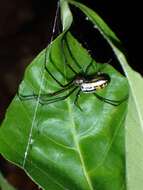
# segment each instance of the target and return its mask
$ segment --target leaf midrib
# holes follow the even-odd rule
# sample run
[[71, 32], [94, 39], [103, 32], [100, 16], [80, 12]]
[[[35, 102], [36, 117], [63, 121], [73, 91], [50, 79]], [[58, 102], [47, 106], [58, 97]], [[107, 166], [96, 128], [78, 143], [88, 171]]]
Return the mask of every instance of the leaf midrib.
[[79, 155], [80, 160], [82, 169], [83, 169], [83, 172], [86, 179], [87, 183], [89, 187], [89, 190], [94, 190], [92, 185], [91, 180], [86, 169], [86, 168], [82, 154], [80, 148], [78, 138], [78, 136], [76, 132], [76, 128], [75, 123], [73, 118], [71, 105], [70, 98], [68, 98], [67, 101], [69, 113], [69, 115], [71, 123], [71, 130], [73, 137], [75, 145], [76, 148]]

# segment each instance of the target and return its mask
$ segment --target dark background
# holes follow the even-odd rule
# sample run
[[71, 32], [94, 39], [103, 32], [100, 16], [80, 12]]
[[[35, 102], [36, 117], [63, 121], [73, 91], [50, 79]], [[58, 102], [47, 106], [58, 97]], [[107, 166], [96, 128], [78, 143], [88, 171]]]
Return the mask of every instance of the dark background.
[[[56, 7], [56, 0], [5, 0], [0, 2], [0, 123], [4, 117], [6, 109], [17, 91], [18, 86], [23, 76], [25, 68], [31, 61], [50, 41], [52, 28]], [[141, 57], [142, 53], [141, 30], [142, 24], [140, 6], [137, 1], [126, 1], [122, 0], [118, 1], [88, 0], [82, 0], [80, 1], [98, 12], [109, 25], [121, 40], [128, 56], [128, 61], [133, 68], [143, 74], [142, 58]], [[78, 39], [82, 41], [84, 46], [90, 50], [93, 56], [96, 49], [96, 54], [99, 61], [105, 61], [111, 58], [111, 55], [108, 55], [109, 51], [106, 43], [101, 40], [96, 39], [96, 47], [94, 40], [96, 32], [93, 29], [84, 18], [82, 14], [76, 12], [78, 11], [74, 9], [75, 17], [75, 21], [72, 30]], [[33, 184], [23, 171], [10, 164], [1, 157], [0, 160], [0, 169], [6, 178], [19, 190], [25, 190], [38, 189], [35, 184]], [[101, 52], [102, 45], [107, 51]]]

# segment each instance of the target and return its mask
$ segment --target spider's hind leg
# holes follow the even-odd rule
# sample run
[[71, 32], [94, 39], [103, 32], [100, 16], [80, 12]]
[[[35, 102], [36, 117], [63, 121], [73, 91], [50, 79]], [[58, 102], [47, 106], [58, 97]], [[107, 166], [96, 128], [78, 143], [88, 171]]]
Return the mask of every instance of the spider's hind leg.
[[122, 103], [128, 99], [128, 96], [127, 96], [124, 98], [120, 100], [111, 100], [98, 95], [99, 94], [94, 93], [94, 96], [100, 100], [104, 102], [114, 106], [118, 106]]

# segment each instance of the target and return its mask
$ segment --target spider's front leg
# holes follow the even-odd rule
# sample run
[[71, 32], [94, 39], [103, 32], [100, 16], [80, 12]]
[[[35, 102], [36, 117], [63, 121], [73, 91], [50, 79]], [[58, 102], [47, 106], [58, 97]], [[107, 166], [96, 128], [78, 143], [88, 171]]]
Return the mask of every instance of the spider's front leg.
[[[67, 85], [66, 87], [52, 93], [39, 94], [39, 95], [34, 93], [32, 94], [26, 95], [19, 93], [19, 90], [18, 93], [18, 98], [19, 96], [20, 100], [25, 101], [34, 99], [38, 100], [36, 99], [39, 99], [41, 103], [42, 102], [46, 101], [45, 102], [48, 100], [48, 101], [52, 101], [53, 99], [49, 99], [50, 98], [58, 95], [63, 93], [69, 89], [71, 89], [74, 85], [72, 81], [70, 81]], [[57, 98], [53, 98], [55, 99], [59, 99]]]
[[74, 87], [67, 95], [62, 96], [50, 99], [46, 98], [48, 99], [44, 99], [41, 95], [39, 98], [39, 102], [41, 105], [45, 105], [53, 103], [67, 99], [78, 87]]

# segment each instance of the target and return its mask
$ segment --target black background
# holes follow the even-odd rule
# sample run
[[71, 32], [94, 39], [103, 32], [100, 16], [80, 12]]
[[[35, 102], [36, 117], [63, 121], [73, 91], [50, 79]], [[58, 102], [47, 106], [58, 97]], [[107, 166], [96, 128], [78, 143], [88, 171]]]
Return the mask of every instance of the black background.
[[[18, 86], [23, 76], [25, 68], [36, 55], [49, 43], [51, 35], [52, 28], [56, 7], [56, 0], [6, 0], [0, 2], [0, 122], [3, 120], [6, 109], [17, 91]], [[99, 14], [109, 25], [121, 40], [126, 51], [130, 65], [136, 70], [142, 74], [143, 73], [142, 58], [142, 17], [141, 4], [137, 1], [128, 1], [122, 0], [118, 1], [92, 0], [82, 0], [81, 2], [97, 11]], [[94, 40], [96, 32], [91, 27], [81, 14], [74, 9], [72, 9], [75, 14], [75, 21], [72, 30], [76, 37], [83, 42], [83, 45], [90, 50], [92, 55], [97, 54], [97, 58], [101, 61], [105, 61], [111, 58], [107, 51], [106, 53], [100, 52], [101, 47], [107, 48], [105, 43], [97, 39], [95, 44]], [[9, 181], [20, 190], [27, 190], [36, 189], [36, 187], [26, 176], [21, 170], [12, 165], [7, 163], [2, 157], [0, 160], [0, 169]]]

